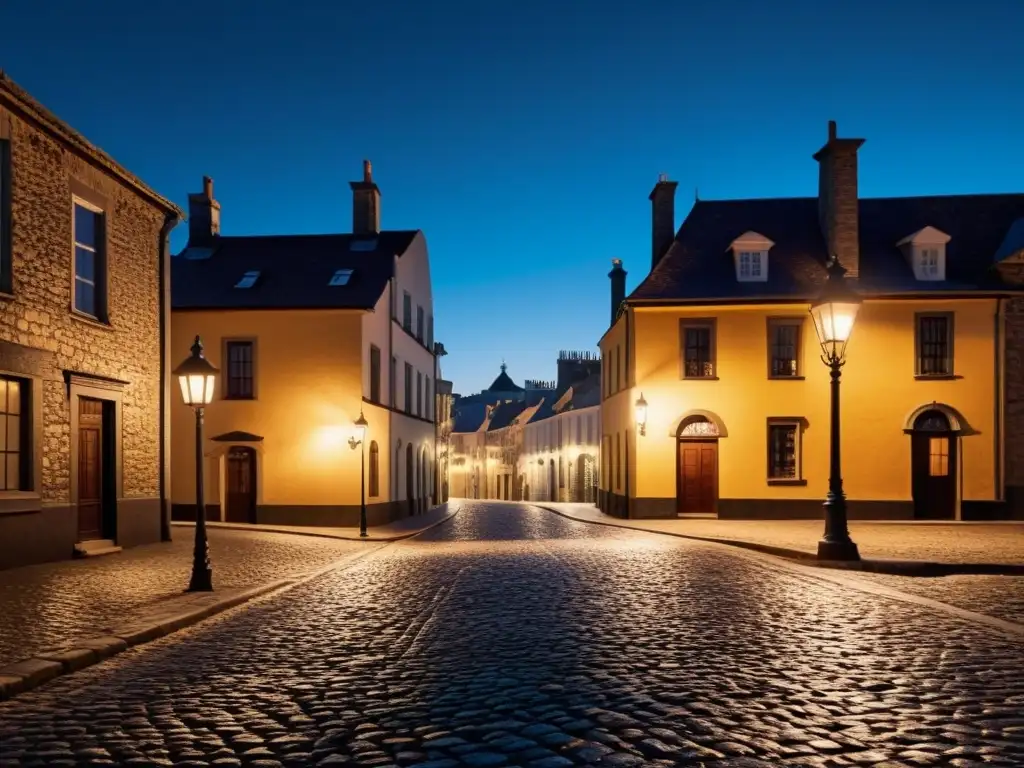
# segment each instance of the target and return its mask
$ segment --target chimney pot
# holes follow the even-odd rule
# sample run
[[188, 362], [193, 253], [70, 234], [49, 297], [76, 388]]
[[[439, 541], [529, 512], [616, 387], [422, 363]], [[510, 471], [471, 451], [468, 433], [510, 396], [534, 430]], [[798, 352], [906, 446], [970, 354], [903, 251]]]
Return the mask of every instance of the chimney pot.
[[649, 197], [652, 203], [652, 257], [651, 268], [654, 268], [669, 249], [675, 238], [674, 199], [677, 182], [669, 181], [666, 174], [660, 174], [659, 179]]
[[837, 136], [837, 122], [834, 120], [830, 120], [828, 123], [828, 138], [829, 142], [836, 140]]
[[212, 244], [215, 237], [220, 234], [220, 204], [213, 198], [213, 179], [208, 176], [203, 176], [203, 191], [199, 193], [192, 193], [188, 194], [189, 212], [189, 237], [188, 244], [194, 246], [208, 246]]
[[367, 159], [363, 161], [363, 168], [364, 182], [372, 183], [372, 166], [371, 161]]
[[204, 195], [209, 199], [213, 199], [213, 179], [208, 176], [203, 176], [203, 185]]
[[617, 318], [619, 309], [625, 299], [625, 285], [627, 273], [623, 268], [621, 259], [616, 258], [612, 260], [613, 266], [608, 275], [611, 282], [611, 318], [610, 322], [613, 326]]
[[352, 205], [352, 229], [354, 235], [375, 235], [380, 233], [380, 193], [379, 189], [372, 179], [372, 167], [369, 160], [363, 160], [363, 177], [361, 181], [349, 182], [353, 194]]

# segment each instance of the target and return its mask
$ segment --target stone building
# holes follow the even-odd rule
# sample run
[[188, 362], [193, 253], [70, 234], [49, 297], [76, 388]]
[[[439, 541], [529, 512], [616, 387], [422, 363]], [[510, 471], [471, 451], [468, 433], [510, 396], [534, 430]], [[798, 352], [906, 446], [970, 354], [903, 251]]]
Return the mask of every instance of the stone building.
[[[189, 239], [185, 250], [173, 260], [172, 340], [175, 356], [185, 358], [196, 334], [203, 338], [210, 361], [221, 369], [219, 398], [206, 412], [206, 506], [209, 519], [274, 524], [340, 526], [358, 524], [361, 498], [361, 453], [366, 451], [364, 474], [368, 520], [372, 526], [425, 511], [436, 499], [438, 355], [444, 348], [435, 343], [430, 265], [425, 234], [418, 230], [385, 230], [380, 225], [380, 193], [369, 162], [364, 162], [362, 179], [352, 182], [352, 231], [333, 234], [249, 236], [221, 234], [221, 206], [207, 177], [201, 192], [189, 196]], [[195, 516], [194, 445], [190, 410], [180, 405], [173, 410], [174, 514], [184, 520]], [[361, 448], [349, 447], [361, 414], [368, 424]]]
[[170, 537], [167, 521], [170, 378], [168, 331], [168, 233], [184, 214], [54, 115], [0, 71], [0, 419], [3, 438], [0, 462], [0, 568], [104, 552]]
[[858, 194], [858, 154], [864, 140], [840, 137], [833, 122], [817, 154], [818, 195], [812, 197], [697, 201], [676, 231], [674, 209], [675, 182], [661, 178], [652, 192], [651, 268], [628, 297], [621, 261], [611, 271], [611, 324], [600, 341], [603, 357], [601, 509], [630, 517], [715, 516], [725, 518], [821, 517], [829, 473], [829, 377], [808, 309], [826, 281], [828, 260], [835, 258], [846, 271], [845, 280], [863, 298], [849, 338], [841, 386], [841, 454], [848, 513], [854, 519], [977, 519], [1019, 516], [1024, 480], [1024, 339], [1020, 273], [1024, 264], [1024, 194], [981, 194], [871, 199]]

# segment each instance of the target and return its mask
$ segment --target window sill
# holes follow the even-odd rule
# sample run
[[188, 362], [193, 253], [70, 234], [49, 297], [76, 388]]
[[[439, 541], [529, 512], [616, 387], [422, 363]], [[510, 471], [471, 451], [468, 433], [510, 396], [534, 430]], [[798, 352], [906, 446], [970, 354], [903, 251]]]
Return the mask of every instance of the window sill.
[[72, 309], [69, 316], [76, 321], [95, 328], [106, 331], [111, 332], [115, 330], [108, 321], [104, 321], [76, 310]]
[[932, 380], [937, 381], [947, 381], [960, 379], [964, 377], [954, 374], [915, 374], [915, 380], [924, 381]]
[[781, 478], [775, 479], [769, 478], [766, 483], [770, 486], [807, 486], [807, 480], [800, 478]]
[[0, 516], [18, 514], [32, 513], [41, 511], [42, 507], [41, 496], [37, 493], [29, 491], [0, 491]]
[[716, 376], [683, 376], [680, 380], [687, 381], [718, 381], [720, 377]]
[[768, 378], [769, 380], [786, 381], [804, 381], [805, 377], [801, 375], [793, 376], [781, 376], [769, 375]]

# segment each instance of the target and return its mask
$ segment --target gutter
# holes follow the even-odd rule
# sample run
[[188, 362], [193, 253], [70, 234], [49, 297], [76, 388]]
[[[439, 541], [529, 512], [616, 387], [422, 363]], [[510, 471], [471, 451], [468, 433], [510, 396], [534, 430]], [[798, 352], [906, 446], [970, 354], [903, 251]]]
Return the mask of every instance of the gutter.
[[170, 249], [169, 234], [181, 219], [176, 212], [167, 212], [160, 231], [158, 245], [159, 326], [160, 366], [159, 427], [159, 488], [161, 541], [168, 542], [172, 540], [170, 520], [171, 506], [170, 502], [171, 484], [170, 410], [172, 386], [171, 375], [173, 364], [170, 358], [171, 308]]

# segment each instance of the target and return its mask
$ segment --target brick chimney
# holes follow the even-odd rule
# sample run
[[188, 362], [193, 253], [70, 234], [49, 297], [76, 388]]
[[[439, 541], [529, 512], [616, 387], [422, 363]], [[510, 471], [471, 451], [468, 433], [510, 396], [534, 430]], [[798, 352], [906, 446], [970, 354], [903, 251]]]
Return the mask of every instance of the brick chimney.
[[353, 234], [362, 235], [374, 235], [380, 233], [380, 191], [372, 178], [372, 167], [369, 160], [363, 160], [363, 180], [350, 182], [350, 186], [353, 192], [353, 219], [352, 228]]
[[189, 237], [188, 244], [194, 246], [202, 246], [212, 244], [213, 240], [220, 234], [220, 204], [213, 198], [213, 179], [207, 176], [203, 176], [203, 191], [199, 193], [192, 193], [188, 194], [189, 214]]
[[675, 238], [674, 199], [677, 182], [669, 181], [666, 174], [661, 174], [658, 181], [648, 198], [652, 201], [652, 258], [651, 269], [655, 267], [668, 250]]
[[857, 277], [859, 273], [859, 215], [857, 151], [865, 140], [854, 138], [838, 138], [836, 121], [828, 121], [828, 141], [813, 157], [819, 164], [819, 181], [818, 208], [820, 228], [827, 244], [828, 256], [837, 256], [849, 277]]
[[611, 282], [611, 324], [613, 325], [617, 318], [619, 308], [625, 298], [625, 282], [627, 273], [623, 268], [621, 259], [616, 258], [612, 260], [612, 268], [608, 275]]

